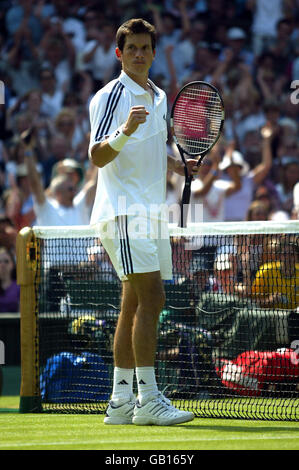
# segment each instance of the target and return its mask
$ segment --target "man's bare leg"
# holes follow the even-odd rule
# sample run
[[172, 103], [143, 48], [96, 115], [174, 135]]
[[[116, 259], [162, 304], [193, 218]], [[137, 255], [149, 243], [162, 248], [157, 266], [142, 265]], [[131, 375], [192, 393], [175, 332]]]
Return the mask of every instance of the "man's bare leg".
[[114, 337], [114, 346], [113, 350], [114, 358], [114, 368], [113, 389], [111, 399], [116, 405], [132, 399], [133, 391], [133, 383], [135, 363], [132, 341], [132, 332], [134, 319], [137, 308], [137, 297], [135, 292], [129, 281], [124, 281], [122, 287], [121, 310], [119, 316]]
[[135, 367], [135, 361], [132, 342], [132, 334], [134, 319], [138, 305], [138, 299], [134, 289], [129, 281], [123, 282], [122, 292], [121, 309], [115, 332], [114, 341], [114, 363], [116, 367], [129, 369]]
[[133, 329], [133, 347], [136, 367], [153, 367], [155, 360], [157, 341], [157, 327], [160, 313], [163, 307], [165, 300], [164, 288], [159, 271], [150, 273], [130, 275], [130, 280], [131, 284], [135, 290], [138, 302]]
[[158, 393], [154, 367], [155, 361], [157, 342], [157, 327], [160, 313], [163, 307], [165, 300], [164, 287], [161, 279], [160, 272], [151, 272], [153, 273], [137, 274], [129, 276], [130, 283], [134, 288], [138, 300], [138, 304], [133, 325], [132, 337], [132, 341], [135, 360], [137, 385], [138, 385], [138, 398], [140, 402], [144, 401], [149, 397]]

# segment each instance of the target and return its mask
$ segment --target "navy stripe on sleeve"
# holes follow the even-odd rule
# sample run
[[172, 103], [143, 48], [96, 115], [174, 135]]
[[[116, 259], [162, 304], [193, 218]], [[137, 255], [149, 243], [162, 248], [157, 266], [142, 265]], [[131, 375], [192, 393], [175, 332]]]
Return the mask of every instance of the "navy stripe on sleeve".
[[124, 86], [121, 82], [117, 81], [112, 90], [107, 101], [105, 112], [101, 120], [96, 133], [95, 140], [99, 141], [103, 136], [108, 135], [110, 126], [113, 118], [113, 114], [119, 101]]

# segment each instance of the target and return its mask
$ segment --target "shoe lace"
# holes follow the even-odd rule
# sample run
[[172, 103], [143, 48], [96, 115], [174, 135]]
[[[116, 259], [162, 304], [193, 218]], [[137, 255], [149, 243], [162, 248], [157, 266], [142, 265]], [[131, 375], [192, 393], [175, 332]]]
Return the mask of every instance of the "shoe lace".
[[159, 391], [157, 398], [157, 399], [160, 403], [162, 401], [169, 409], [170, 410], [175, 410], [175, 408], [171, 403], [171, 401], [167, 398], [160, 392]]

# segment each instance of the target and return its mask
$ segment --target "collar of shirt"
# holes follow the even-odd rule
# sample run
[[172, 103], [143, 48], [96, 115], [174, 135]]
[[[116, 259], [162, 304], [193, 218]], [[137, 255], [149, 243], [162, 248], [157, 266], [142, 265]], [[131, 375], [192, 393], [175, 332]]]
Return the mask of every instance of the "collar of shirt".
[[[120, 75], [119, 79], [123, 85], [125, 85], [130, 91], [136, 95], [141, 95], [149, 92], [139, 85], [133, 80], [123, 71], [122, 71]], [[148, 78], [148, 83], [156, 95], [160, 95], [158, 89], [154, 83], [149, 79]]]

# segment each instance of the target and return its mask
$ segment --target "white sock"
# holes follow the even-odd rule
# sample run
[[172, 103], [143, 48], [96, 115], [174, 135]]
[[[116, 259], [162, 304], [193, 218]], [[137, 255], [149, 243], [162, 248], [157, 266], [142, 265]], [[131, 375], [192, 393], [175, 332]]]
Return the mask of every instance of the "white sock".
[[154, 367], [136, 367], [136, 374], [138, 390], [138, 399], [141, 405], [146, 403], [150, 397], [154, 396], [158, 393], [158, 389], [156, 381], [155, 372]]
[[132, 398], [133, 392], [133, 385], [134, 369], [127, 369], [115, 367], [114, 372], [113, 389], [111, 399], [113, 402], [119, 405], [124, 403], [128, 401]]

